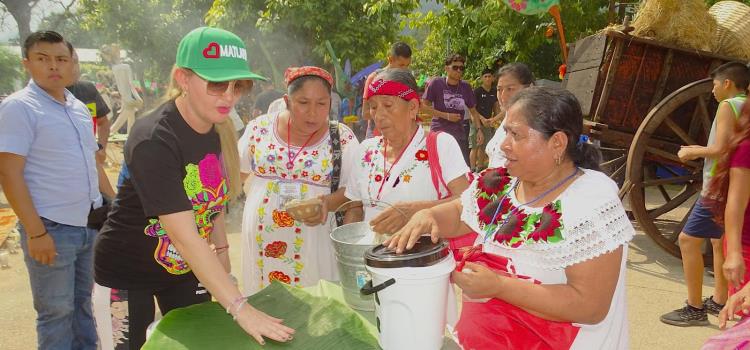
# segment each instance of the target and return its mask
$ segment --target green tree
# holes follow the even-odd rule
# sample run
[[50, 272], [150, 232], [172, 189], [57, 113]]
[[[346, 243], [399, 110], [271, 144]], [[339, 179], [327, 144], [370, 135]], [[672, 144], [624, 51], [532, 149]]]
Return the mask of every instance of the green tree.
[[23, 78], [20, 61], [20, 57], [14, 53], [8, 50], [4, 47], [0, 46], [0, 94], [11, 94], [15, 89], [15, 82]]
[[77, 16], [81, 18], [80, 27], [89, 33], [95, 32], [104, 43], [116, 43], [128, 52], [128, 57], [133, 61], [134, 71], [143, 80], [155, 80], [166, 82], [175, 60], [176, 49], [181, 38], [189, 31], [204, 24], [203, 17], [211, 6], [213, 0], [172, 0], [168, 1], [148, 0], [79, 0]]
[[224, 27], [242, 35], [250, 47], [253, 64], [260, 67], [260, 71], [272, 76], [277, 83], [281, 81], [281, 72], [288, 66], [311, 64], [331, 67], [332, 61], [324, 42], [329, 41], [337, 56], [342, 60], [349, 59], [355, 69], [364, 67], [379, 59], [384, 59], [389, 44], [397, 40], [397, 34], [401, 28], [400, 17], [408, 14], [419, 6], [419, 2], [415, 0], [324, 0], [317, 1], [298, 0], [216, 0], [207, 17], [208, 22]]
[[[444, 72], [443, 61], [449, 53], [456, 52], [467, 57], [467, 79], [478, 77], [482, 69], [495, 66], [499, 63], [518, 61], [527, 63], [539, 78], [557, 79], [559, 66], [563, 63], [556, 32], [550, 38], [545, 35], [549, 28], [554, 31], [554, 19], [550, 15], [529, 16], [521, 15], [498, 1], [465, 0], [453, 1], [446, 0], [442, 11], [438, 13], [432, 12], [407, 18], [408, 25], [415, 27], [429, 26], [431, 30], [422, 47], [417, 50], [414, 61], [414, 67], [421, 72], [431, 75], [440, 75]], [[562, 15], [566, 37], [569, 43], [600, 30], [607, 25], [607, 0], [561, 0]]]

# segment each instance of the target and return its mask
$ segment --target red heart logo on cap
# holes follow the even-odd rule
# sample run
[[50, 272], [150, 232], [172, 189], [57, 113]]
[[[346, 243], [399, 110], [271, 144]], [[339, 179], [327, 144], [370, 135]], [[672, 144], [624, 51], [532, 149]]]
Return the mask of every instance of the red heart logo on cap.
[[220, 56], [220, 48], [219, 44], [215, 42], [210, 42], [207, 46], [202, 52], [204, 57], [207, 58], [219, 58]]

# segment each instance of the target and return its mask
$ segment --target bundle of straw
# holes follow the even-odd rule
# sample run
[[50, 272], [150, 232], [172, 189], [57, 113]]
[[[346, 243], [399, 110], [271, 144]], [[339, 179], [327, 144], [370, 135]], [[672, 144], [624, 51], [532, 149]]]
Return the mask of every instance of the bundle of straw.
[[681, 47], [700, 50], [710, 51], [713, 37], [717, 27], [716, 20], [709, 13], [704, 0], [644, 0], [640, 5], [634, 21], [632, 25], [635, 29], [632, 34], [637, 36], [649, 38]]
[[720, 1], [715, 4], [709, 9], [709, 13], [716, 19], [718, 26], [712, 41], [713, 45], [713, 51], [723, 55], [749, 60], [750, 58], [750, 6], [744, 4], [736, 1]]

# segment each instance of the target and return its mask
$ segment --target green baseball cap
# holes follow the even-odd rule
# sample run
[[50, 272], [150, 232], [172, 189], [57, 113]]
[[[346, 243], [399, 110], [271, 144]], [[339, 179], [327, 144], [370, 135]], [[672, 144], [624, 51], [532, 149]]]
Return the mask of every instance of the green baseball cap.
[[218, 82], [247, 79], [262, 80], [267, 81], [268, 79], [251, 71], [247, 58], [247, 52], [244, 42], [236, 35], [223, 29], [207, 27], [199, 27], [188, 33], [179, 43], [176, 59], [176, 66], [183, 68], [188, 68], [207, 81]]

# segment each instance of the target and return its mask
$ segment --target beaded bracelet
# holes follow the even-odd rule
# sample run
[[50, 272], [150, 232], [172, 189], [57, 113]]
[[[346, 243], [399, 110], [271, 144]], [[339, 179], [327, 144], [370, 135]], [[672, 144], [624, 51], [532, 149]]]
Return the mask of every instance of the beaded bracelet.
[[227, 307], [226, 311], [228, 315], [229, 314], [235, 315], [232, 313], [232, 309], [233, 311], [237, 305], [247, 300], [245, 296], [241, 296], [237, 298]]
[[233, 315], [233, 319], [235, 322], [237, 318], [239, 314], [239, 313], [244, 305], [247, 304], [243, 299], [243, 302], [239, 304], [239, 306]]

